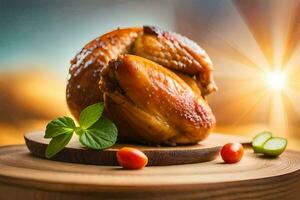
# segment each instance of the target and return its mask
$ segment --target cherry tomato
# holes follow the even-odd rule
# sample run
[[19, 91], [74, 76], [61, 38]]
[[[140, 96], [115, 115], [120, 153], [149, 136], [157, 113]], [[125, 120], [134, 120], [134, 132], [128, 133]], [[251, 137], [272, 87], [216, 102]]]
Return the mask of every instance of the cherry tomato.
[[240, 143], [233, 142], [235, 143], [228, 143], [223, 146], [221, 150], [221, 154], [222, 158], [223, 159], [225, 163], [235, 163], [240, 161], [242, 157], [244, 152], [243, 147]]
[[141, 151], [137, 149], [130, 147], [122, 147], [117, 153], [117, 158], [119, 165], [126, 169], [141, 169], [147, 165], [148, 161], [148, 157]]

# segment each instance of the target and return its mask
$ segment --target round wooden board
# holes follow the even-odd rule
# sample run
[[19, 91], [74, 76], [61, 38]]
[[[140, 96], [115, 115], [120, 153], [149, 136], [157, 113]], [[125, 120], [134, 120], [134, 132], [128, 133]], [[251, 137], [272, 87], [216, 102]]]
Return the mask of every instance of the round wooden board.
[[89, 165], [52, 161], [32, 156], [24, 144], [14, 146], [0, 147], [0, 199], [58, 199], [69, 200], [118, 199], [221, 199], [293, 199], [297, 199], [300, 194], [300, 153], [286, 150], [279, 158], [274, 159], [270, 159], [255, 155], [250, 149], [246, 150], [243, 159], [238, 164], [224, 164], [219, 157], [213, 161], [194, 164], [146, 167], [144, 170], [124, 170], [116, 166], [107, 166]]
[[[152, 147], [140, 145], [124, 144], [117, 144], [110, 148], [102, 151], [91, 150], [83, 147], [75, 136], [66, 147], [66, 148], [51, 159], [55, 160], [75, 163], [88, 164], [105, 165], [114, 166], [118, 165], [116, 158], [116, 153], [121, 147], [128, 146], [137, 148], [143, 151], [149, 158], [148, 166], [158, 166], [182, 164], [189, 164], [210, 161], [214, 159], [218, 156], [221, 146], [228, 142], [236, 141], [245, 144], [250, 142], [247, 138], [241, 137], [230, 136], [219, 134], [211, 134], [206, 140], [196, 145], [169, 147]], [[44, 158], [46, 148], [50, 140], [43, 138], [45, 132], [35, 132], [26, 134], [25, 137], [26, 144], [31, 153], [36, 156]]]

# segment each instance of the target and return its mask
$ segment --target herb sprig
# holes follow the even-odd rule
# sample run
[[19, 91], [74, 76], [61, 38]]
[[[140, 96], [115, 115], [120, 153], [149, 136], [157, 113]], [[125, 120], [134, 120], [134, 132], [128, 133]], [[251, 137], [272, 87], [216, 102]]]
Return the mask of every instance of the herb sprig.
[[117, 129], [114, 123], [108, 119], [102, 116], [104, 108], [104, 103], [96, 103], [85, 108], [81, 113], [79, 119], [79, 126], [77, 126], [72, 118], [68, 117], [60, 117], [55, 119], [48, 123], [46, 129], [44, 138], [52, 138], [46, 150], [45, 154], [46, 158], [50, 158], [62, 150], [69, 142], [73, 136], [74, 132], [78, 135], [80, 143], [84, 146], [93, 149], [99, 150], [104, 149], [110, 147], [116, 143], [117, 137]]

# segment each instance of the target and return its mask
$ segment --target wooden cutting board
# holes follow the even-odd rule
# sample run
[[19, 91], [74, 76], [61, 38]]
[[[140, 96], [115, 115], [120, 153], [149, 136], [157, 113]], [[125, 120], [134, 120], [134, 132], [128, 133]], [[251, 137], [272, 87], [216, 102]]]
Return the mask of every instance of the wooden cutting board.
[[[182, 164], [189, 164], [210, 161], [214, 159], [218, 156], [221, 147], [226, 143], [236, 141], [247, 145], [251, 141], [243, 137], [236, 137], [219, 134], [211, 134], [207, 139], [196, 145], [181, 146], [173, 147], [152, 147], [140, 145], [124, 144], [117, 144], [110, 148], [102, 151], [98, 151], [85, 148], [81, 145], [75, 135], [65, 149], [52, 158], [52, 160], [84, 164], [90, 164], [114, 166], [118, 165], [116, 158], [116, 152], [121, 148], [125, 146], [129, 146], [137, 148], [143, 151], [149, 159], [148, 166], [158, 166]], [[45, 132], [33, 132], [25, 135], [25, 141], [28, 148], [33, 155], [44, 158], [46, 148], [50, 140], [43, 138]]]

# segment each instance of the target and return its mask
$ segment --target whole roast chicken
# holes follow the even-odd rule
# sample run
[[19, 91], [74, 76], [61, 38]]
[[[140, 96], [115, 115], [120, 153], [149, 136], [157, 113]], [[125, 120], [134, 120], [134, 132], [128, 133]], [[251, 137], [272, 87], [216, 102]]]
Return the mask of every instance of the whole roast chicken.
[[140, 28], [132, 28], [118, 29], [108, 33], [88, 43], [75, 57], [71, 62], [70, 77], [67, 86], [67, 103], [74, 117], [78, 119], [80, 112], [89, 105], [103, 101], [105, 105], [104, 115], [112, 120], [118, 126], [118, 140], [124, 142], [134, 142], [152, 145], [166, 145], [191, 144], [196, 143], [206, 138], [215, 124], [215, 118], [206, 100], [205, 96], [217, 89], [212, 76], [213, 67], [211, 61], [205, 51], [194, 42], [183, 36], [151, 26], [145, 26]]

